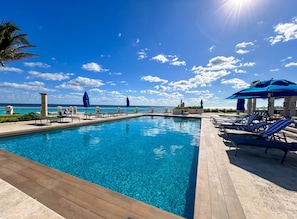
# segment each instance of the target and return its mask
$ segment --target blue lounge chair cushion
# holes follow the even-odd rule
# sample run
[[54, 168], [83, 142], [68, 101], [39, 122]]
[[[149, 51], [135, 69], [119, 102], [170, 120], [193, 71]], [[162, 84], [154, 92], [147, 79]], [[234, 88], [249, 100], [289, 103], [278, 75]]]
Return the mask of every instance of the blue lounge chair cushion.
[[232, 135], [230, 138], [231, 143], [236, 147], [235, 157], [237, 155], [237, 151], [240, 146], [244, 146], [261, 147], [266, 148], [266, 152], [268, 148], [277, 149], [284, 151], [284, 155], [281, 161], [281, 163], [283, 163], [287, 154], [287, 152], [292, 151], [297, 151], [297, 142], [289, 143], [278, 141], [273, 141], [262, 139], [250, 139], [240, 136]]
[[260, 138], [267, 139], [277, 133], [282, 130], [289, 125], [296, 122], [290, 119], [281, 119], [267, 126], [267, 128], [263, 130], [255, 132], [238, 130], [230, 130], [226, 129], [224, 132], [224, 136], [222, 136], [226, 139], [230, 139], [232, 135], [242, 135], [242, 137], [255, 138]]

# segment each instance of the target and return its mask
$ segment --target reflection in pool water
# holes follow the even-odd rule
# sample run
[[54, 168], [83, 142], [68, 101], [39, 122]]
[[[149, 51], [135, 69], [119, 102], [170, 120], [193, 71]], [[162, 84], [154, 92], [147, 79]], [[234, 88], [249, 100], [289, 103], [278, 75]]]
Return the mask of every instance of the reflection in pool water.
[[44, 132], [16, 137], [4, 138], [0, 140], [0, 147], [6, 150], [20, 155], [48, 166], [73, 175], [142, 201], [178, 215], [188, 218], [192, 218], [194, 205], [196, 176], [200, 133], [200, 119], [194, 119], [152, 117], [142, 117], [73, 128]]

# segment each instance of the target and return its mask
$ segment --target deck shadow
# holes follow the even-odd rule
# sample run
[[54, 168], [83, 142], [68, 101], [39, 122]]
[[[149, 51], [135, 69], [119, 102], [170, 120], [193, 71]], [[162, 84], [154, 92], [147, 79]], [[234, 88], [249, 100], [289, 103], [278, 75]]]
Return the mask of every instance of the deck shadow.
[[[297, 154], [288, 152], [287, 156], [283, 164], [281, 164], [281, 160], [283, 156], [283, 152], [279, 150], [269, 149], [267, 153], [265, 153], [265, 149], [256, 147], [243, 146], [242, 148], [238, 150], [237, 156], [235, 156], [235, 148], [227, 149], [226, 148], [226, 152], [229, 158], [231, 164], [235, 165], [245, 170], [271, 182], [285, 189], [293, 191], [297, 191], [297, 185], [296, 181], [297, 175]], [[226, 146], [229, 147], [228, 143]]]

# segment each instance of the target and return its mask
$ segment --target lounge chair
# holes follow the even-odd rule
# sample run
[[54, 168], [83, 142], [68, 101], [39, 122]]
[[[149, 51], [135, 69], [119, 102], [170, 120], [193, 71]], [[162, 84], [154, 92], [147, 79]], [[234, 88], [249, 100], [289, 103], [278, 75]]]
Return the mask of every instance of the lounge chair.
[[59, 112], [58, 116], [57, 114], [57, 117], [60, 123], [61, 122], [65, 122], [66, 119], [70, 118], [72, 123], [74, 119], [78, 119], [80, 122], [80, 117], [78, 116], [74, 116], [66, 111], [64, 111], [63, 115], [62, 112]]
[[246, 119], [236, 120], [238, 121], [232, 122], [224, 122], [219, 125], [219, 133], [221, 133], [225, 128], [231, 129], [248, 130], [251, 125], [253, 124], [254, 120], [258, 118], [258, 114], [254, 113], [253, 113]]
[[235, 156], [237, 156], [237, 152], [239, 147], [241, 146], [260, 147], [266, 148], [265, 149], [265, 153], [267, 153], [267, 150], [270, 149], [278, 149], [283, 151], [284, 153], [283, 158], [282, 156], [281, 164], [283, 163], [285, 159], [288, 152], [291, 151], [297, 151], [297, 142], [289, 143], [280, 141], [264, 139], [253, 139], [243, 138], [239, 136], [234, 135], [230, 137], [230, 139], [231, 143], [236, 147]]
[[245, 119], [247, 118], [246, 114], [245, 116], [231, 116], [215, 115], [211, 117], [210, 118], [215, 127], [219, 127], [222, 123], [240, 123]]
[[279, 132], [289, 125], [296, 122], [290, 119], [280, 119], [282, 120], [277, 120], [277, 121], [268, 125], [266, 129], [255, 132], [246, 131], [229, 129], [225, 129], [223, 135], [224, 139], [230, 140], [231, 137], [235, 135], [235, 136], [244, 138], [255, 139], [262, 139], [260, 138], [267, 140], [265, 139], [271, 138], [280, 140], [282, 138], [286, 141], [286, 138], [284, 133], [283, 132], [283, 136], [280, 136], [276, 134]]
[[253, 133], [257, 133], [255, 135], [258, 135], [258, 133], [262, 133], [260, 131], [265, 129], [269, 124], [267, 121], [262, 121], [255, 123], [251, 125], [244, 127], [244, 129], [236, 129], [230, 128], [232, 129], [227, 129], [219, 130], [219, 135], [223, 137], [225, 139], [223, 140], [228, 140], [229, 133], [230, 134], [240, 134], [238, 135], [245, 134], [249, 134], [254, 135]]

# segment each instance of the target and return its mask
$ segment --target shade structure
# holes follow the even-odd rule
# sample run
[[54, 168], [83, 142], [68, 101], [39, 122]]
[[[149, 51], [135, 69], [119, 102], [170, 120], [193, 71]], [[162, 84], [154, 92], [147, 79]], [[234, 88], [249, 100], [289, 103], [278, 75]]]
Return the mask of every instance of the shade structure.
[[86, 91], [85, 92], [83, 96], [83, 106], [85, 107], [89, 107], [90, 105], [89, 97]]
[[201, 99], [200, 103], [200, 107], [203, 108], [203, 100]]
[[279, 97], [292, 96], [297, 96], [297, 84], [293, 82], [283, 79], [272, 79], [268, 80], [260, 81], [252, 85], [248, 88], [235, 93], [227, 98], [228, 99], [240, 99], [261, 98]]
[[238, 99], [237, 101], [237, 105], [236, 110], [241, 111], [245, 111], [245, 106], [244, 108], [245, 100], [243, 99]]
[[130, 106], [130, 102], [128, 96], [126, 99], [126, 107], [129, 107]]

